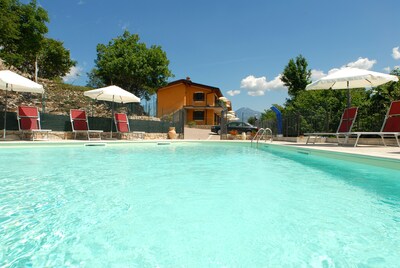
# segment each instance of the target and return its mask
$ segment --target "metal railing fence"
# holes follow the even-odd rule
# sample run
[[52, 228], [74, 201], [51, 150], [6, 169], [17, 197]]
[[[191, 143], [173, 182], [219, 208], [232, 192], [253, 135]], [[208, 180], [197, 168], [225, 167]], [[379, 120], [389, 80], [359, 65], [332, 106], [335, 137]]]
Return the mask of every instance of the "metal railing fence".
[[[287, 113], [282, 114], [282, 120], [283, 136], [288, 137], [296, 137], [308, 132], [320, 132], [335, 133], [340, 122], [342, 111], [335, 111], [325, 112], [303, 114]], [[367, 109], [363, 109], [363, 107], [359, 107], [358, 114], [352, 129], [352, 131], [374, 131], [372, 132], [380, 131], [388, 108], [370, 107]], [[270, 128], [275, 135], [277, 132], [277, 121], [275, 117], [274, 119], [264, 120], [257, 120], [256, 125], [261, 128]]]

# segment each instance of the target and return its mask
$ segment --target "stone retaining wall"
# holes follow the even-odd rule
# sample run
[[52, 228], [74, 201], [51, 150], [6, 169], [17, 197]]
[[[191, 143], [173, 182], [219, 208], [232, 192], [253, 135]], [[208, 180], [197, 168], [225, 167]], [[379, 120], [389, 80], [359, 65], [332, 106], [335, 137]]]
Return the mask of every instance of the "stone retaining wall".
[[[74, 132], [63, 132], [53, 131], [49, 132], [48, 139], [53, 141], [60, 140], [65, 140], [74, 139]], [[6, 136], [6, 141], [27, 140], [31, 140], [31, 134], [27, 134], [23, 135], [20, 131], [7, 131]], [[143, 133], [143, 140], [161, 140], [168, 139], [168, 133]], [[130, 140], [140, 140], [142, 136], [138, 133], [131, 133], [127, 135], [121, 135], [121, 136], [117, 133], [113, 133], [112, 137], [113, 139]], [[105, 140], [110, 138], [110, 132], [101, 132], [101, 138]], [[83, 140], [87, 139], [86, 134], [78, 134], [76, 139]], [[183, 139], [183, 134], [177, 134], [177, 139]], [[92, 134], [91, 137], [96, 138], [98, 137], [98, 134]], [[38, 132], [37, 137], [38, 139], [41, 138], [41, 134]]]

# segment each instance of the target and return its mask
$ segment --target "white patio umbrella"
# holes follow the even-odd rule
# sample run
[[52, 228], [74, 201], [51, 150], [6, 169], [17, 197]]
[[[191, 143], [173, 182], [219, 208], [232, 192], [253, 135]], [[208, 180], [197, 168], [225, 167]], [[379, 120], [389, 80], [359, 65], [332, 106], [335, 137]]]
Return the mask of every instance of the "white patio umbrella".
[[347, 107], [349, 108], [351, 103], [350, 92], [350, 88], [358, 88], [373, 87], [381, 85], [391, 81], [398, 82], [398, 77], [396, 76], [382, 73], [366, 70], [356, 68], [346, 67], [324, 77], [306, 86], [306, 90], [329, 89], [347, 89]]
[[6, 134], [6, 124], [7, 104], [7, 91], [25, 92], [38, 93], [44, 94], [44, 90], [43, 86], [34, 82], [33, 81], [13, 72], [8, 70], [0, 70], [0, 89], [5, 90], [6, 92], [5, 97], [4, 120], [4, 124], [3, 137], [5, 140]]
[[[133, 94], [117, 86], [113, 85], [111, 86], [105, 87], [84, 92], [84, 95], [96, 100], [110, 101], [114, 103], [125, 103], [140, 102], [139, 98]], [[111, 138], [112, 136], [113, 119], [114, 115], [114, 104], [112, 104], [112, 108], [111, 131]]]

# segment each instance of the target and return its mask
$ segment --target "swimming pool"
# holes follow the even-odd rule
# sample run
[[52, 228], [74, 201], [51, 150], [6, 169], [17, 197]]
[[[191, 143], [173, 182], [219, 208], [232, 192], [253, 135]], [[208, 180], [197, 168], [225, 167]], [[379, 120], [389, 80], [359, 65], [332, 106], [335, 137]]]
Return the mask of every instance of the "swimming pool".
[[283, 150], [273, 146], [256, 149], [247, 144], [194, 143], [173, 143], [161, 146], [154, 143], [144, 144], [83, 147], [85, 146], [0, 149], [0, 267], [300, 267], [397, 267], [400, 259], [400, 171]]

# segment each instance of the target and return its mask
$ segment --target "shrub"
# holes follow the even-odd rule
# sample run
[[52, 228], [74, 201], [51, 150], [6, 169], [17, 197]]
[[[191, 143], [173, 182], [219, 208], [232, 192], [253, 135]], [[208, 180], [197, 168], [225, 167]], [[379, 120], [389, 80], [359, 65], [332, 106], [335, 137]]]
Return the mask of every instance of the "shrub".
[[189, 128], [191, 128], [195, 126], [196, 126], [196, 122], [194, 121], [189, 121], [188, 124]]

